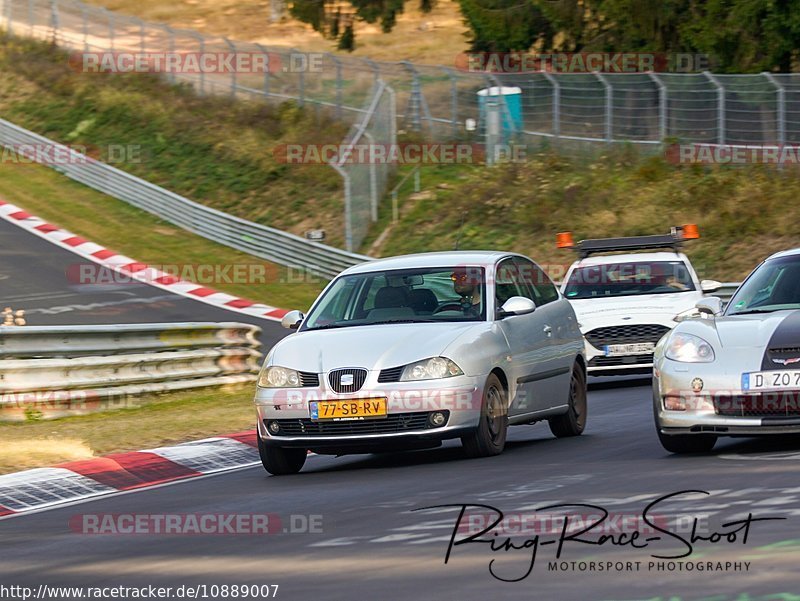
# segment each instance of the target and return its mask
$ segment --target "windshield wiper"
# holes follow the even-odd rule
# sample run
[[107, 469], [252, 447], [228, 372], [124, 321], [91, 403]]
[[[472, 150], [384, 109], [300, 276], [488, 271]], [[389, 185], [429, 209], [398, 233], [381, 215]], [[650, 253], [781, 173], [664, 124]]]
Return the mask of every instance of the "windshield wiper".
[[392, 319], [366, 322], [359, 325], [379, 325], [383, 324], [406, 323], [420, 323], [431, 322], [435, 320], [425, 319], [397, 318], [399, 319]]
[[333, 323], [319, 326], [306, 328], [305, 331], [309, 331], [329, 329], [340, 328], [348, 327], [354, 324], [339, 324]]

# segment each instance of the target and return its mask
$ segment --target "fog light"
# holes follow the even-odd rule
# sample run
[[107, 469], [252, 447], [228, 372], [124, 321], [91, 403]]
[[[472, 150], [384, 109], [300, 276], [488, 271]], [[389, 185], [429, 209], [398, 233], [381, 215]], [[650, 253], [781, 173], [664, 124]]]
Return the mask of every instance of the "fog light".
[[702, 391], [704, 386], [704, 383], [702, 379], [698, 377], [697, 377], [692, 380], [691, 384], [693, 392], [698, 393]]
[[686, 409], [685, 402], [683, 398], [679, 397], [671, 397], [669, 396], [664, 398], [664, 406], [666, 410], [677, 411], [685, 411]]
[[439, 427], [445, 424], [447, 418], [445, 414], [441, 412], [434, 412], [430, 414], [429, 419], [430, 424], [435, 427]]
[[268, 430], [271, 434], [275, 435], [279, 433], [280, 431], [280, 426], [278, 422], [276, 421], [272, 421], [268, 422]]

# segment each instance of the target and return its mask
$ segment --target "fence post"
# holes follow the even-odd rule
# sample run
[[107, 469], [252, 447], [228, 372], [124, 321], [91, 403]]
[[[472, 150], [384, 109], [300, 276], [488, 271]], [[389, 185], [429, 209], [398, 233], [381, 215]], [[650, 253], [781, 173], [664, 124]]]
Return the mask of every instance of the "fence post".
[[[170, 57], [174, 55], [175, 51], [175, 33], [173, 29], [168, 25], [164, 24], [162, 26], [165, 31], [167, 35], [168, 41], [168, 52]], [[176, 75], [172, 69], [167, 69], [167, 76], [169, 81], [174, 84], [176, 80]], [[165, 67], [171, 63], [171, 59], [167, 61]]]
[[[303, 61], [303, 67], [299, 69], [298, 76], [298, 106], [303, 107], [305, 103], [305, 77], [304, 68], [308, 61]], [[299, 50], [295, 48], [290, 48], [290, 53], [289, 57], [290, 61], [289, 68], [290, 73], [294, 66], [293, 54], [303, 55], [303, 53]]]
[[379, 81], [381, 76], [380, 69], [379, 65], [374, 61], [368, 58], [362, 59], [367, 63], [372, 70], [374, 75], [374, 81], [377, 82]]
[[776, 123], [777, 145], [782, 146], [785, 144], [786, 136], [785, 130], [786, 126], [786, 114], [785, 93], [785, 89], [781, 83], [775, 78], [773, 74], [768, 72], [763, 72], [763, 74], [771, 84], [775, 85], [777, 97], [777, 114]]
[[609, 81], [599, 72], [592, 72], [595, 76], [603, 85], [605, 89], [605, 136], [607, 144], [613, 142], [613, 88]]
[[341, 61], [334, 55], [328, 52], [327, 55], [334, 64], [336, 72], [335, 89], [335, 96], [336, 110], [335, 114], [337, 120], [341, 120], [342, 108], [342, 68]]
[[351, 205], [352, 204], [350, 174], [339, 164], [338, 160], [329, 164], [339, 173], [343, 180], [345, 208], [345, 247], [348, 252], [353, 252], [352, 210]]
[[112, 12], [104, 8], [100, 10], [102, 10], [106, 15], [108, 22], [109, 33], [110, 51], [113, 53], [115, 50], [115, 41], [114, 20], [114, 16]]
[[453, 138], [457, 138], [459, 126], [458, 115], [458, 98], [457, 79], [451, 68], [445, 67], [443, 65], [442, 69], [448, 76], [450, 80], [451, 107], [451, 129]]
[[267, 67], [264, 72], [263, 93], [265, 96], [269, 96], [270, 84], [270, 69], [273, 67], [270, 63], [271, 59], [271, 55], [264, 46], [258, 43], [254, 43], [261, 53], [265, 55], [266, 59], [265, 63]]
[[724, 88], [717, 78], [708, 71], [703, 71], [703, 73], [710, 82], [717, 88], [718, 104], [718, 145], [725, 145], [725, 114], [726, 110], [725, 105], [725, 90]]
[[88, 24], [87, 7], [82, 4], [81, 7], [81, 13], [82, 27], [83, 39], [84, 53], [89, 53], [88, 32]]
[[140, 49], [140, 53], [143, 57], [146, 53], [145, 27], [145, 22], [139, 18], [133, 18], [139, 25]]
[[368, 131], [364, 131], [363, 135], [368, 140], [370, 151], [369, 153], [370, 159], [368, 163], [370, 183], [370, 213], [372, 222], [377, 222], [378, 218], [378, 202], [377, 179], [377, 165], [371, 158], [374, 154], [375, 150], [374, 145], [374, 138]]
[[557, 141], [560, 137], [560, 85], [558, 82], [556, 77], [547, 71], [541, 72], [551, 85], [553, 87], [552, 114], [552, 134]]
[[402, 66], [410, 73], [412, 78], [411, 87], [411, 93], [409, 99], [409, 110], [411, 117], [411, 127], [412, 131], [419, 132], [421, 129], [421, 119], [420, 115], [421, 105], [420, 99], [421, 93], [418, 75], [412, 64], [408, 61], [401, 61]]
[[[202, 65], [203, 61], [202, 59], [205, 52], [205, 40], [202, 34], [195, 32], [190, 33], [194, 38], [198, 40], [199, 46], [200, 57], [199, 64]], [[205, 95], [205, 74], [202, 68], [199, 71], [199, 92], [200, 96]]]
[[60, 27], [59, 12], [57, 2], [57, 0], [50, 0], [51, 16], [51, 24], [52, 30], [53, 44], [56, 44], [58, 39], [58, 34]]
[[6, 14], [5, 16], [7, 33], [9, 37], [13, 37], [14, 34], [13, 29], [13, 20], [12, 16], [13, 6], [13, 0], [5, 0], [5, 6], [4, 6]]
[[[236, 69], [235, 65], [231, 72], [231, 80], [230, 85], [231, 89], [230, 93], [232, 98], [236, 97], [237, 80]], [[234, 42], [227, 37], [223, 37], [224, 41], [229, 48], [233, 54], [233, 59], [230, 63], [236, 65], [236, 59], [237, 49]]]
[[660, 78], [654, 72], [647, 72], [648, 77], [653, 81], [658, 88], [659, 94], [659, 136], [662, 143], [668, 135], [668, 123], [667, 119], [668, 101], [668, 91], [666, 86]]

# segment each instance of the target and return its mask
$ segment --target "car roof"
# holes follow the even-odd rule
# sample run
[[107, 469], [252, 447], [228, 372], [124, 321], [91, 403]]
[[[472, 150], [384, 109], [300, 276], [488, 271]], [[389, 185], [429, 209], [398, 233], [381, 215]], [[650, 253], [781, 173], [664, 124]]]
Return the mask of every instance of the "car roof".
[[349, 268], [341, 273], [346, 274], [366, 273], [376, 271], [410, 268], [443, 267], [452, 267], [462, 265], [472, 266], [485, 265], [492, 265], [504, 257], [511, 256], [523, 256], [516, 253], [497, 251], [447, 251], [440, 252], [421, 253], [397, 256], [364, 262]]
[[774, 255], [769, 256], [767, 260], [792, 256], [800, 255], [800, 248], [794, 248], [796, 249], [791, 249], [778, 252], [773, 254]]
[[636, 253], [605, 255], [593, 255], [589, 257], [575, 261], [571, 267], [603, 265], [613, 263], [659, 262], [680, 260], [689, 263], [688, 259], [683, 253], [669, 252], [654, 252], [652, 253]]

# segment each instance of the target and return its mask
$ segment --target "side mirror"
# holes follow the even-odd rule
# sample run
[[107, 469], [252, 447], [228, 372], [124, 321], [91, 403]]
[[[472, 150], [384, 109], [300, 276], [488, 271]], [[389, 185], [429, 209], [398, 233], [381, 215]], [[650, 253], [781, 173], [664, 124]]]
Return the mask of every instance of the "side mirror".
[[708, 293], [714, 292], [718, 290], [722, 287], [722, 283], [714, 280], [702, 280], [700, 283], [701, 289], [703, 292]]
[[299, 310], [294, 310], [289, 312], [282, 318], [281, 323], [282, 327], [289, 329], [297, 329], [303, 320], [305, 315]]
[[522, 315], [531, 313], [536, 310], [536, 305], [532, 300], [525, 297], [515, 296], [510, 298], [504, 303], [500, 309], [498, 316], [500, 318], [517, 315]]
[[702, 299], [696, 303], [695, 308], [703, 315], [707, 315], [714, 316], [719, 314], [722, 312], [723, 302], [719, 297], [708, 297]]

